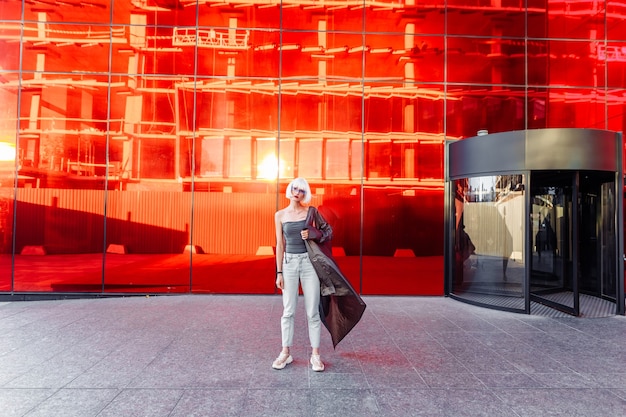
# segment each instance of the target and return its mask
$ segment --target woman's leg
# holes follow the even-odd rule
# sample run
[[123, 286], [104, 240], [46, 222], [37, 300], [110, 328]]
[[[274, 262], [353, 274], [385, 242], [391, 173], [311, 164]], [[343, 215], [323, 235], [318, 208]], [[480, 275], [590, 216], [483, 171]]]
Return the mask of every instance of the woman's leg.
[[284, 289], [282, 290], [283, 310], [281, 321], [282, 346], [284, 351], [292, 346], [293, 342], [295, 315], [298, 299], [299, 273], [299, 263], [291, 254], [285, 254], [283, 265], [283, 269]]
[[318, 351], [320, 343], [321, 321], [319, 313], [320, 293], [320, 281], [308, 257], [302, 258], [300, 273], [300, 278], [302, 286], [307, 317], [309, 337], [312, 349], [314, 354], [318, 354]]

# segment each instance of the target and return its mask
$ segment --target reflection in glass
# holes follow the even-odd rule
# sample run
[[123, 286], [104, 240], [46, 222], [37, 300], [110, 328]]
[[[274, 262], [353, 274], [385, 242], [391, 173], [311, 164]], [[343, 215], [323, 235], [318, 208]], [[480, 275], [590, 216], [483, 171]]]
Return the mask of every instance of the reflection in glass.
[[[551, 179], [546, 175], [541, 180], [539, 174], [535, 174], [533, 178], [532, 201], [532, 226], [531, 235], [533, 239], [533, 251], [531, 263], [530, 286], [531, 294], [549, 299], [554, 294], [567, 291], [572, 295], [573, 287], [573, 249], [571, 245], [573, 226], [573, 184], [572, 175], [558, 177], [553, 174]], [[574, 297], [570, 296], [558, 301], [564, 304], [570, 309], [574, 309]]]
[[[13, 71], [17, 71], [19, 67], [19, 63], [20, 51], [18, 42], [9, 42], [0, 38], [0, 51], [2, 51], [2, 55], [0, 55], [0, 68], [3, 72], [8, 70]], [[16, 26], [13, 34], [6, 37], [10, 39], [12, 38], [19, 39], [19, 32]], [[6, 74], [2, 74], [6, 83], [7, 79]], [[17, 23], [14, 24], [17, 26]]]
[[[224, 148], [224, 139], [220, 137], [202, 137], [197, 139], [196, 138], [198, 144], [196, 148], [196, 153], [200, 155], [199, 161], [196, 161], [196, 175], [203, 177], [224, 177], [224, 170], [223, 166], [224, 158], [223, 154]], [[186, 177], [190, 175], [191, 171], [190, 167], [184, 170]]]
[[617, 42], [611, 42], [606, 45], [598, 44], [598, 60], [606, 61], [607, 73], [607, 83], [608, 87], [622, 88], [626, 82], [625, 73], [626, 75], [626, 42], [625, 40]]
[[611, 103], [612, 107], [622, 100], [621, 91], [612, 91], [608, 92], [597, 89], [571, 88], [537, 88], [528, 91], [529, 111], [528, 123], [530, 128], [560, 128], [564, 127], [577, 128], [605, 128], [605, 124], [609, 122], [606, 118], [607, 104]]
[[[616, 3], [564, 3], [540, 1], [483, 3], [452, 0], [437, 5], [399, 2], [355, 7], [349, 3], [303, 5], [296, 1], [235, 4], [188, 0], [175, 2], [93, 0], [89, 2], [0, 2], [0, 143], [15, 148], [15, 156], [7, 158], [7, 173], [17, 165], [19, 175], [0, 179], [9, 208], [16, 199], [17, 212], [0, 208], [6, 219], [3, 242], [16, 241], [15, 249], [5, 243], [4, 250], [16, 254], [17, 290], [102, 291], [104, 257], [106, 291], [273, 292], [272, 281], [258, 278], [273, 270], [271, 255], [274, 236], [271, 219], [288, 181], [299, 174], [308, 178], [316, 191], [316, 200], [336, 220], [337, 246], [364, 291], [372, 293], [442, 293], [443, 186], [444, 140], [473, 137], [479, 129], [494, 132], [551, 127], [586, 127], [623, 131], [625, 67], [621, 42], [626, 39], [623, 11]], [[479, 254], [496, 256], [489, 240], [467, 222], [466, 230]], [[65, 271], [66, 283], [47, 279], [31, 280], [42, 270]], [[517, 208], [496, 201], [468, 201], [467, 213], [489, 204]], [[48, 255], [30, 258], [19, 255], [24, 248], [43, 248]], [[63, 255], [84, 268], [79, 271], [55, 264]], [[222, 285], [220, 278], [236, 268], [241, 280]], [[11, 265], [5, 263], [0, 288], [7, 288]], [[517, 259], [514, 249], [508, 260], [507, 276]], [[485, 216], [504, 215], [493, 207]], [[178, 272], [151, 275], [150, 270]], [[389, 285], [388, 276], [403, 276]], [[608, 12], [597, 20], [597, 10]]]
[[[546, 13], [548, 21], [546, 25], [547, 29], [547, 36], [553, 38], [588, 39], [600, 31], [604, 30], [604, 19], [598, 19], [597, 16], [605, 16], [605, 5], [610, 2], [592, 2], [584, 1], [572, 7], [567, 2], [547, 1], [546, 4], [547, 8]], [[619, 21], [619, 13], [616, 17]]]
[[[300, 139], [298, 142], [299, 147], [298, 151], [299, 159], [298, 163], [299, 171], [298, 175], [313, 180], [322, 178], [322, 163], [323, 141], [320, 139]], [[348, 161], [344, 160], [344, 164]]]
[[524, 123], [529, 123], [529, 128], [538, 128], [545, 124], [545, 115], [540, 111], [545, 109], [545, 97], [530, 96], [524, 88], [506, 88], [506, 96], [499, 94], [481, 93], [482, 88], [478, 86], [473, 86], [458, 92], [450, 93], [450, 98], [446, 103], [446, 114], [447, 132], [449, 137], [471, 137], [476, 135], [479, 130], [485, 129], [492, 133], [525, 129]]
[[493, 84], [524, 85], [525, 81], [524, 61], [525, 57], [525, 42], [511, 41], [507, 39], [467, 37], [450, 37], [446, 51], [446, 57], [448, 64], [448, 81], [477, 84]]
[[[0, 138], [0, 291], [11, 291], [12, 287], [13, 247], [13, 223], [15, 191], [16, 166], [17, 152], [15, 138], [6, 133]], [[10, 122], [15, 123], [15, 116], [0, 122], [0, 126]], [[9, 132], [11, 131], [2, 127], [1, 132]]]
[[546, 46], [548, 51], [550, 51], [546, 72], [551, 85], [579, 87], [590, 87], [603, 86], [606, 84], [605, 75], [605, 68], [606, 64], [602, 58], [605, 53], [604, 46], [596, 40], [587, 41], [559, 40], [549, 40]]
[[[362, 249], [363, 267], [362, 272], [363, 294], [394, 294], [400, 290], [402, 294], [441, 294], [442, 283], [442, 259], [443, 237], [440, 231], [443, 226], [443, 190], [432, 187], [424, 187], [393, 185], [371, 186], [363, 188], [363, 230], [360, 244]], [[352, 251], [359, 248], [356, 236], [352, 236], [353, 246], [346, 251]]]
[[616, 301], [616, 266], [615, 199], [615, 176], [613, 172], [595, 171], [576, 172], [572, 171], [536, 171], [532, 174], [531, 209], [533, 249], [530, 274], [530, 299], [574, 315], [589, 314], [590, 296]]
[[255, 142], [256, 150], [255, 148], [256, 162], [256, 178], [261, 179], [275, 180], [279, 177], [287, 177], [284, 172], [278, 170], [284, 170], [284, 164], [279, 161], [277, 157], [276, 146], [276, 138], [257, 138]]
[[326, 173], [326, 178], [331, 179], [349, 179], [349, 171], [350, 163], [349, 159], [350, 149], [350, 141], [346, 139], [340, 139], [336, 140], [330, 139], [326, 141], [326, 159], [325, 163]]
[[[450, 34], [459, 35], [481, 36], [482, 37], [498, 35], [509, 38], [512, 37], [520, 38], [525, 36], [525, 12], [523, 8], [525, 3], [506, 1], [495, 3], [468, 2], [467, 0], [448, 0], [449, 12], [447, 15], [447, 26]], [[518, 13], [510, 13], [517, 8]], [[487, 6], [483, 10], [483, 6]]]
[[106, 249], [104, 256], [104, 274], [100, 278], [100, 284], [105, 292], [119, 293], [130, 292], [186, 293], [190, 292], [189, 279], [189, 265], [190, 255], [186, 250], [190, 242], [191, 193], [159, 189], [143, 190], [131, 187], [123, 192], [107, 192]]
[[251, 178], [251, 141], [249, 137], [232, 137], [229, 141], [229, 177]]
[[524, 255], [524, 220], [525, 216], [524, 199], [524, 175], [500, 175], [470, 178], [454, 181], [455, 192], [454, 211], [455, 223], [454, 248], [455, 258], [452, 291], [457, 296], [478, 302], [516, 309], [524, 310], [524, 282], [525, 278]]

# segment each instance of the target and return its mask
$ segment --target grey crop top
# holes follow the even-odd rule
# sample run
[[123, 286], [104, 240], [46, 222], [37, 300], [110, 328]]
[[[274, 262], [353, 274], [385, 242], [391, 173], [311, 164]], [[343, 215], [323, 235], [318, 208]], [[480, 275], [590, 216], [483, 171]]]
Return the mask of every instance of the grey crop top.
[[290, 253], [303, 253], [307, 252], [307, 250], [303, 239], [302, 238], [300, 233], [305, 226], [305, 220], [298, 221], [284, 222], [283, 221], [282, 226], [283, 234], [285, 238], [285, 252]]

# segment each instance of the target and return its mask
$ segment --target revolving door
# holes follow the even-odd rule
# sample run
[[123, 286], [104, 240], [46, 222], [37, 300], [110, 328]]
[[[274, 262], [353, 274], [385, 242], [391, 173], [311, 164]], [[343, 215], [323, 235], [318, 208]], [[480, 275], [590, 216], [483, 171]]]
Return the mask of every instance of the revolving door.
[[615, 302], [617, 293], [616, 248], [615, 205], [615, 177], [612, 173], [599, 171], [539, 171], [531, 172], [530, 193], [532, 253], [530, 257], [530, 294], [531, 300], [577, 316], [581, 315], [580, 299], [584, 295]]
[[548, 129], [504, 133], [472, 138], [448, 144], [448, 171], [446, 201], [446, 293], [455, 299], [488, 307], [531, 314], [548, 309], [572, 315], [589, 317], [611, 314], [624, 314], [623, 233], [621, 135], [607, 131], [572, 129]]

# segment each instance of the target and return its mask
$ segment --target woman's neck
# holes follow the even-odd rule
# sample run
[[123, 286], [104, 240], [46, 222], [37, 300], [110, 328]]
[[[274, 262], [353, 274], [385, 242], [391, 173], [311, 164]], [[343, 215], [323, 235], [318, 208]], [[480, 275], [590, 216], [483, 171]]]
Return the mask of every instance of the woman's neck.
[[300, 203], [301, 202], [291, 200], [290, 204], [288, 207], [290, 211], [299, 212], [306, 208]]

